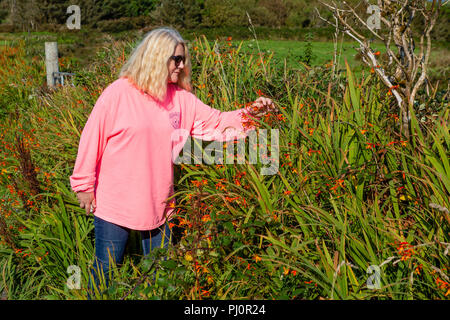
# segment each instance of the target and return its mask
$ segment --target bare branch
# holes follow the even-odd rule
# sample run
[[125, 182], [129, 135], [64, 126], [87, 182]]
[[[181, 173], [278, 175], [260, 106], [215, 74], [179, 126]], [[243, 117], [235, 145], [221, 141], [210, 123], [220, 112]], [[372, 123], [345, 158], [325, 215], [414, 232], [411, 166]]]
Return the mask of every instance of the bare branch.
[[324, 5], [330, 9], [333, 9], [331, 10], [336, 11], [349, 12], [349, 10], [338, 9], [336, 5], [335, 6], [335, 7], [332, 6], [319, 0], [320, 3]]
[[324, 21], [331, 25], [332, 26], [336, 28], [338, 28], [338, 25], [336, 21], [336, 24], [333, 24], [329, 21], [321, 16], [317, 8], [315, 8], [315, 9], [317, 13], [319, 18]]
[[[343, 8], [338, 8], [335, 2], [331, 5], [320, 1], [324, 6], [332, 11], [336, 22], [334, 24], [327, 20], [320, 18], [352, 38], [358, 43], [363, 62], [373, 68], [377, 76], [389, 89], [397, 101], [402, 120], [401, 129], [406, 138], [409, 138], [409, 108], [414, 106], [414, 99], [418, 91], [428, 79], [428, 66], [431, 50], [431, 38], [430, 34], [436, 22], [441, 7], [447, 4], [450, 0], [433, 0], [431, 4], [423, 0], [377, 0], [380, 11], [380, 21], [388, 28], [381, 30], [375, 30], [369, 27], [369, 23], [360, 16], [354, 6], [343, 1]], [[387, 62], [382, 61], [378, 62], [374, 53], [370, 48], [371, 41], [357, 32], [355, 24], [367, 28], [374, 37], [383, 41], [385, 45], [388, 58]], [[413, 19], [417, 16], [423, 16], [425, 20], [420, 38], [420, 51], [418, 55], [414, 52], [416, 44], [413, 36], [412, 25]], [[426, 90], [428, 97], [435, 90], [431, 84], [427, 83]], [[392, 42], [397, 48], [396, 55], [391, 47]], [[369, 6], [369, 0], [362, 0], [359, 4], [364, 3]], [[380, 67], [383, 63], [390, 68]], [[420, 77], [416, 78], [420, 71]]]
[[360, 51], [361, 49], [363, 55], [369, 58], [373, 66], [375, 72], [378, 73], [382, 81], [390, 88], [391, 88], [391, 91], [397, 100], [398, 104], [401, 105], [403, 100], [397, 91], [393, 87], [393, 85], [386, 74], [385, 74], [383, 69], [376, 66], [378, 66], [377, 61], [374, 54], [373, 53], [363, 42], [353, 35], [352, 35], [348, 30], [344, 32], [347, 34], [360, 44]]
[[[430, 34], [437, 20], [438, 15], [438, 11], [437, 9], [431, 19], [429, 19], [430, 23], [429, 27], [427, 29], [426, 36], [425, 34], [427, 41], [427, 50], [424, 59], [420, 60], [422, 66], [422, 70], [421, 75], [418, 80], [414, 86], [409, 100], [409, 105], [413, 105], [415, 96], [417, 91], [422, 85], [427, 75], [427, 67], [429, 63], [429, 59], [431, 51], [431, 39]], [[432, 8], [434, 7], [435, 1], [435, 0], [433, 2]], [[439, 0], [439, 5], [441, 2], [441, 0]]]
[[367, 40], [366, 39], [365, 37], [361, 35], [357, 32], [343, 19], [341, 15], [337, 14], [337, 17], [342, 24], [354, 34], [358, 36], [361, 39]]

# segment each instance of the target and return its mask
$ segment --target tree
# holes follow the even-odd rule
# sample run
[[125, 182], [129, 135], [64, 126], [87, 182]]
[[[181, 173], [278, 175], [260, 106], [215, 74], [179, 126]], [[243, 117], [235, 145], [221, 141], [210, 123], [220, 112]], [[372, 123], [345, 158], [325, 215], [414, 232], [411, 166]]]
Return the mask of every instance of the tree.
[[40, 23], [43, 24], [51, 23], [52, 24], [64, 24], [66, 21], [68, 16], [66, 13], [67, 8], [72, 4], [71, 1], [65, 0], [39, 0], [38, 3], [40, 14]]
[[13, 26], [25, 31], [37, 30], [37, 25], [43, 21], [41, 21], [42, 13], [40, 7], [37, 0], [23, 0], [19, 1], [15, 0], [10, 0], [10, 19]]
[[100, 15], [99, 20], [107, 20], [118, 19], [123, 17], [127, 17], [148, 16], [152, 10], [153, 10], [160, 4], [161, 0], [105, 0], [98, 3], [99, 10]]
[[184, 5], [183, 0], [162, 0], [159, 6], [150, 14], [153, 19], [160, 24], [166, 24], [174, 26], [179, 27], [183, 26], [184, 22]]
[[[401, 131], [405, 138], [409, 138], [410, 109], [414, 107], [415, 99], [419, 89], [424, 85], [432, 87], [427, 75], [431, 50], [431, 32], [434, 27], [442, 6], [448, 2], [448, 0], [443, 4], [441, 0], [433, 0], [431, 3], [425, 0], [378, 0], [376, 6], [372, 6], [368, 1], [364, 0], [366, 7], [372, 9], [370, 19], [363, 19], [353, 6], [343, 1], [341, 8], [333, 2], [332, 5], [320, 2], [333, 12], [334, 22], [322, 18], [318, 12], [319, 17], [359, 43], [359, 50], [363, 60], [386, 86], [395, 98], [401, 115]], [[387, 59], [382, 60], [378, 53], [370, 48], [371, 44], [376, 37], [385, 44]], [[413, 35], [412, 22], [420, 17], [423, 21], [419, 35]], [[356, 28], [363, 28], [372, 38], [366, 36]], [[414, 38], [420, 38], [419, 44], [415, 42]]]
[[202, 12], [203, 16], [203, 26], [212, 27], [235, 26], [242, 25], [246, 25], [245, 10], [242, 10], [242, 3], [246, 1], [232, 0], [205, 0], [204, 8]]
[[284, 25], [286, 20], [288, 16], [288, 13], [287, 8], [285, 4], [285, 1], [281, 0], [260, 0], [258, 4], [258, 5], [266, 8], [270, 13], [272, 17], [271, 22], [271, 26], [274, 27], [279, 27]]
[[8, 16], [9, 12], [9, 4], [7, 0], [0, 0], [0, 23], [2, 23], [4, 19]]
[[203, 11], [205, 7], [204, 3], [206, 2], [203, 0], [185, 0], [184, 3], [185, 12], [184, 13], [184, 27], [187, 28], [195, 28], [201, 25], [203, 21]]
[[126, 16], [132, 17], [143, 16], [148, 16], [152, 10], [154, 10], [160, 2], [160, 0], [126, 0], [127, 4], [125, 10]]

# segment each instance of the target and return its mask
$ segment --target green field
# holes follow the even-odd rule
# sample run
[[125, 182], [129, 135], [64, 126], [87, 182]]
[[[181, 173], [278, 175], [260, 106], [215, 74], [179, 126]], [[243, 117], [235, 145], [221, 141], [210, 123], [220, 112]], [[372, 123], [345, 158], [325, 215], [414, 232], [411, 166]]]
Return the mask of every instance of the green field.
[[[258, 40], [259, 48], [264, 54], [271, 54], [273, 51], [273, 59], [277, 66], [282, 67], [285, 61], [290, 68], [303, 70], [303, 66], [299, 61], [299, 57], [305, 53], [307, 42], [302, 41], [280, 40]], [[370, 70], [358, 56], [358, 52], [359, 44], [355, 42], [338, 42], [337, 48], [338, 64], [338, 70], [345, 71], [345, 59], [346, 59], [357, 77], [361, 76], [363, 69], [366, 73]], [[431, 62], [430, 74], [432, 79], [447, 79], [449, 75], [450, 52], [446, 46], [433, 46], [430, 60]], [[331, 40], [327, 42], [312, 42], [312, 47], [314, 58], [311, 65], [319, 65], [323, 66], [333, 60], [334, 52], [334, 44]], [[257, 41], [253, 40], [245, 40], [243, 43], [243, 51], [250, 52], [257, 54], [259, 53]], [[380, 51], [382, 55], [386, 52], [385, 44], [375, 42], [372, 46], [373, 51]], [[240, 41], [233, 41], [233, 45], [239, 45]], [[416, 47], [415, 53], [419, 54], [419, 49]], [[447, 86], [444, 81], [444, 88]]]
[[[279, 40], [280, 41], [270, 40], [247, 40], [243, 42], [243, 51], [259, 54], [258, 45], [260, 50], [265, 54], [270, 55], [273, 51], [273, 59], [277, 66], [282, 67], [285, 63], [291, 68], [304, 70], [303, 66], [299, 61], [301, 56], [305, 54], [307, 42], [301, 41]], [[357, 42], [345, 42], [338, 44], [337, 53], [339, 60], [339, 65], [342, 70], [345, 68], [344, 60], [347, 59], [354, 71], [358, 74], [362, 70], [363, 65], [360, 61], [355, 59], [357, 52]], [[331, 42], [311, 42], [313, 56], [312, 65], [325, 65], [329, 63], [333, 60], [334, 50], [334, 44]], [[383, 50], [384, 46], [379, 43], [372, 47], [374, 51]]]
[[[14, 34], [8, 33], [0, 33], [0, 45], [13, 43], [20, 39], [26, 40], [29, 55], [38, 55], [43, 57], [44, 41], [57, 41], [61, 57], [72, 60], [74, 68], [83, 68], [89, 65], [95, 56], [97, 51], [113, 42], [125, 40], [132, 42], [139, 41], [140, 37], [136, 31], [111, 34], [83, 31], [77, 32], [70, 32], [58, 33], [46, 32], [18, 33]], [[266, 56], [273, 54], [273, 63], [278, 68], [284, 68], [285, 63], [289, 69], [304, 70], [304, 66], [300, 61], [306, 50], [307, 42], [291, 40], [244, 40], [234, 39], [230, 42], [236, 48], [242, 43], [241, 52], [258, 55], [260, 51]], [[340, 37], [337, 47], [338, 66], [336, 70], [345, 71], [345, 58], [357, 77], [361, 77], [363, 70], [366, 74], [371, 69], [366, 66], [358, 56], [358, 44], [346, 38], [343, 42]], [[433, 45], [430, 69], [430, 78], [434, 81], [441, 79], [440, 85], [444, 90], [446, 86], [444, 79], [448, 79], [450, 70], [450, 53], [447, 45]], [[332, 39], [328, 41], [311, 41], [312, 55], [312, 66], [323, 66], [333, 61], [334, 45]], [[372, 49], [383, 54], [386, 50], [383, 43], [373, 43]], [[226, 50], [228, 44], [225, 36], [216, 40]], [[193, 42], [196, 36], [189, 33], [189, 42]], [[214, 39], [208, 39], [213, 45]], [[64, 70], [67, 71], [76, 72], [76, 70]], [[416, 53], [420, 49], [416, 48]]]

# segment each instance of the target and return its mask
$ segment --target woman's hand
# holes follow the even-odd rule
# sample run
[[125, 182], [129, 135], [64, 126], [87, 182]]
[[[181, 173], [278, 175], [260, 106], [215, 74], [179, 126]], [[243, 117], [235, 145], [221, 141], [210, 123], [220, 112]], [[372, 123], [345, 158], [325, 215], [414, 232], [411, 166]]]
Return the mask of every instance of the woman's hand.
[[96, 203], [94, 195], [94, 192], [77, 192], [77, 196], [78, 200], [80, 203], [80, 208], [85, 208], [86, 210], [86, 215], [89, 215], [89, 212], [94, 212], [96, 208]]
[[265, 114], [271, 112], [277, 111], [278, 109], [272, 101], [271, 99], [264, 97], [259, 97], [259, 98], [255, 100], [251, 106], [247, 107], [248, 113], [254, 117], [259, 118]]
[[253, 104], [253, 106], [260, 106], [258, 107], [266, 108], [270, 111], [276, 111], [277, 109], [276, 107], [270, 98], [262, 97], [262, 96], [255, 100], [255, 101]]

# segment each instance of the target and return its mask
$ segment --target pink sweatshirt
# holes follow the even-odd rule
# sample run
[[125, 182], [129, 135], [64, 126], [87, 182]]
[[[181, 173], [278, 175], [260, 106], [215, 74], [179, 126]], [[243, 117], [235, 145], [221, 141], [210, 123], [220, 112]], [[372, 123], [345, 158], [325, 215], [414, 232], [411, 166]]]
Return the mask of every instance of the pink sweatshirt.
[[[251, 129], [243, 129], [241, 116], [245, 109], [226, 112], [221, 112], [206, 105], [193, 94], [173, 84], [168, 85], [167, 97], [164, 102], [159, 103], [132, 84], [127, 78], [121, 77], [108, 86], [99, 97], [86, 123], [81, 135], [77, 157], [70, 183], [73, 191], [94, 192], [96, 203], [95, 215], [107, 221], [135, 230], [149, 230], [159, 227], [172, 217], [175, 200], [164, 203], [174, 193], [173, 182], [173, 154], [178, 155], [187, 139], [188, 135], [178, 139], [172, 139], [172, 133], [178, 129], [177, 133], [183, 130], [193, 137], [210, 141], [214, 139], [209, 135], [215, 130], [223, 130], [227, 127], [235, 128], [231, 136], [233, 140], [245, 137]], [[214, 140], [228, 141], [230, 136], [215, 136]]]

